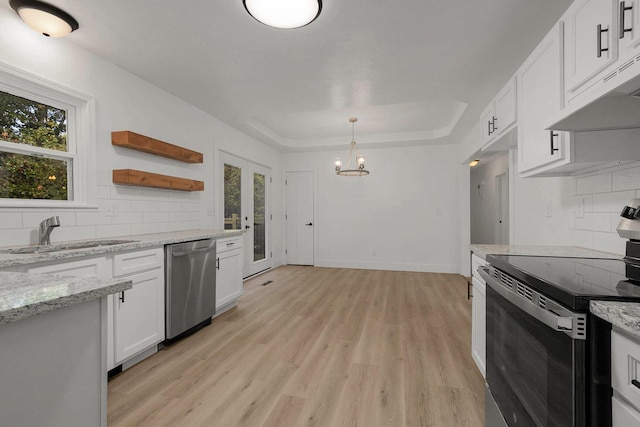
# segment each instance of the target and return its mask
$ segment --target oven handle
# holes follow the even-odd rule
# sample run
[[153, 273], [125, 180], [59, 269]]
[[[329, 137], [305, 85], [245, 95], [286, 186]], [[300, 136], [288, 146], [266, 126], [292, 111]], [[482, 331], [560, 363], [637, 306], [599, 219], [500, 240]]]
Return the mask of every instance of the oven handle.
[[488, 267], [480, 266], [478, 271], [487, 284], [495, 291], [517, 307], [530, 315], [552, 329], [570, 334], [573, 329], [573, 317], [567, 317], [559, 316], [534, 304], [502, 286], [496, 279], [490, 276]]

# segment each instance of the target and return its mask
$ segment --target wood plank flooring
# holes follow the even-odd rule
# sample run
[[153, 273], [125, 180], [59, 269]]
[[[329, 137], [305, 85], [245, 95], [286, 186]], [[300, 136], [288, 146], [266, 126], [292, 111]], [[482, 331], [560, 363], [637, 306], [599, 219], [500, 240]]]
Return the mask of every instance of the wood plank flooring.
[[284, 266], [245, 282], [245, 293], [237, 307], [215, 319], [211, 325], [156, 354], [111, 380], [108, 387], [108, 426], [199, 426], [246, 427], [331, 426], [399, 427], [430, 426], [439, 427], [484, 426], [484, 382], [470, 356], [471, 304], [466, 297], [466, 281], [460, 275]]

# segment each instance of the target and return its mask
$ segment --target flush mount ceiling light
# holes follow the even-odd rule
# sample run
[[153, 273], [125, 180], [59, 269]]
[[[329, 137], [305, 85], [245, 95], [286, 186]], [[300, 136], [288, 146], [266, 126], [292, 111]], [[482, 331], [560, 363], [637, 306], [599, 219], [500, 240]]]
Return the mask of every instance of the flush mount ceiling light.
[[314, 21], [320, 14], [322, 7], [322, 0], [243, 0], [244, 7], [252, 17], [264, 24], [275, 28], [290, 29], [302, 27]]
[[[349, 120], [352, 124], [352, 137], [351, 146], [348, 158], [346, 169], [342, 169], [342, 163], [340, 159], [336, 159], [335, 164], [335, 170], [338, 175], [345, 176], [364, 176], [369, 175], [369, 171], [365, 169], [365, 161], [364, 157], [358, 154], [354, 134], [355, 123], [359, 119], [355, 118], [350, 118]], [[355, 162], [356, 169], [350, 169], [352, 155], [355, 155]]]
[[479, 159], [475, 159], [475, 160], [470, 161], [469, 166], [472, 167], [473, 167], [479, 164], [480, 160]]
[[9, 4], [26, 24], [33, 29], [48, 37], [62, 37], [78, 29], [80, 24], [70, 15], [54, 6], [37, 0], [10, 0]]

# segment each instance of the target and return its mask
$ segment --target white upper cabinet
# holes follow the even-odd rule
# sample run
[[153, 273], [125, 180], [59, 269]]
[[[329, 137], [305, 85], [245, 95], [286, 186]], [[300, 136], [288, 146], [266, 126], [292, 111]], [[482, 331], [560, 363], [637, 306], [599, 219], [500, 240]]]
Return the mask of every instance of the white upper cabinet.
[[514, 75], [500, 91], [487, 107], [481, 117], [482, 141], [482, 150], [501, 150], [509, 148], [515, 144], [515, 138], [502, 138], [509, 134], [515, 127], [517, 118], [516, 87], [516, 79]]
[[637, 53], [640, 46], [640, 1], [636, 0], [626, 0], [624, 1], [619, 1], [618, 6], [617, 20], [618, 29], [617, 33], [619, 49], [619, 56], [623, 61]]
[[528, 175], [536, 174], [569, 162], [569, 133], [545, 130], [544, 123], [549, 117], [559, 111], [563, 105], [563, 22], [559, 21], [545, 37], [522, 65], [516, 74], [518, 83], [517, 87], [518, 121], [517, 129], [518, 141], [518, 169], [521, 174]]
[[618, 28], [616, 12], [619, 4], [619, 0], [576, 0], [567, 11], [564, 16], [566, 34], [565, 43], [566, 60], [565, 69], [565, 79], [567, 94], [567, 99], [571, 99], [597, 82], [600, 78], [618, 58], [617, 32]]

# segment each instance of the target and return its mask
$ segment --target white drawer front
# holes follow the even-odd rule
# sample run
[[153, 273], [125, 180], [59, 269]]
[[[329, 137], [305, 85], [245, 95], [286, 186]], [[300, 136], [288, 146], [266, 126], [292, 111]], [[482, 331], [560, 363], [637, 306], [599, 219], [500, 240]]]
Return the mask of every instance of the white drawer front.
[[640, 343], [634, 341], [622, 334], [616, 331], [612, 331], [611, 337], [612, 369], [612, 385], [615, 390], [637, 408], [640, 408]]
[[240, 236], [228, 238], [220, 239], [216, 240], [216, 251], [218, 254], [229, 250], [237, 249], [242, 247], [242, 240]]
[[113, 273], [114, 277], [117, 277], [163, 267], [164, 263], [164, 248], [155, 248], [151, 249], [131, 252], [114, 254]]
[[614, 396], [612, 399], [612, 427], [640, 427], [640, 413], [623, 401]]

